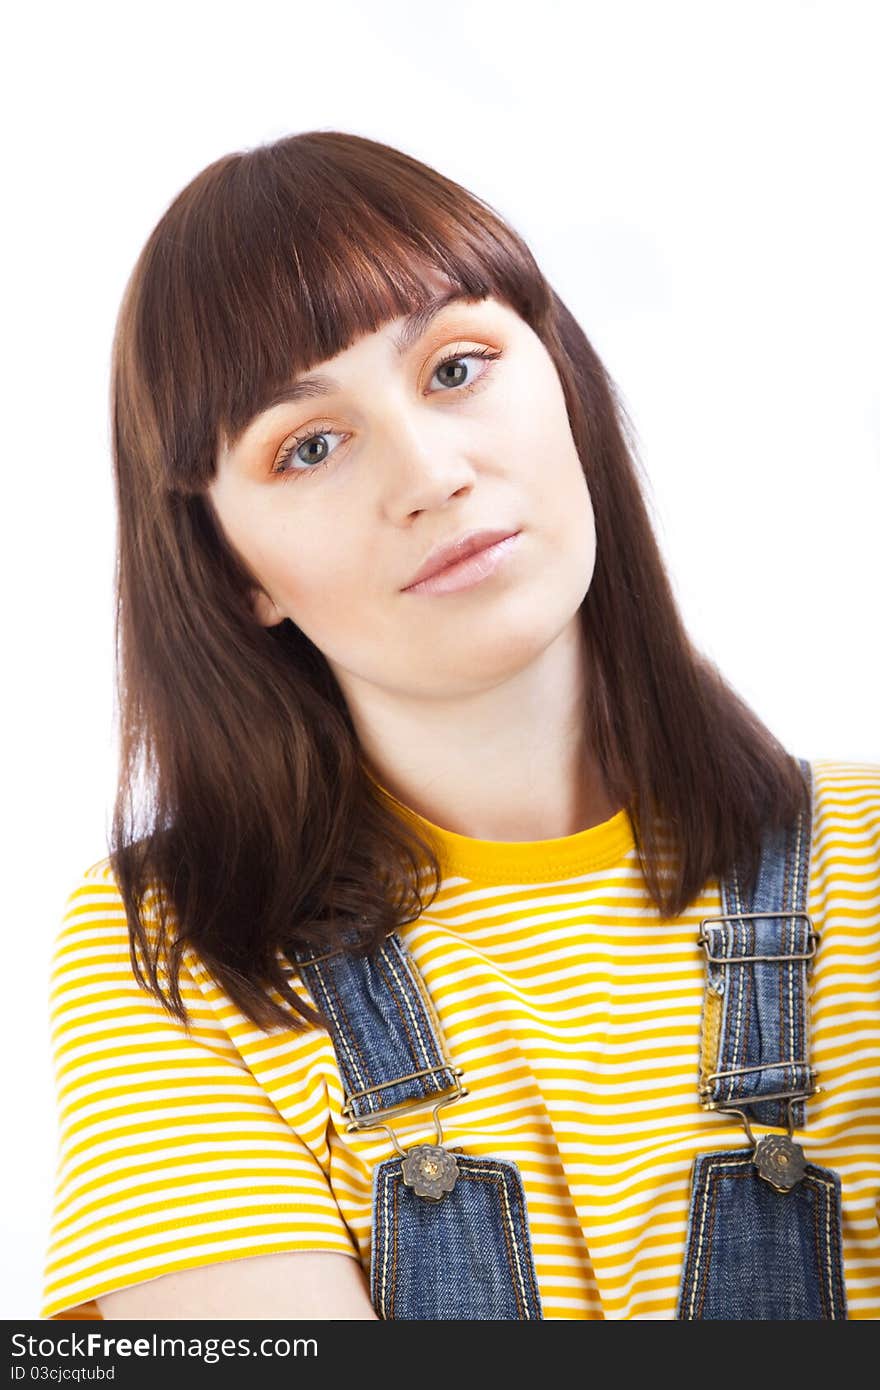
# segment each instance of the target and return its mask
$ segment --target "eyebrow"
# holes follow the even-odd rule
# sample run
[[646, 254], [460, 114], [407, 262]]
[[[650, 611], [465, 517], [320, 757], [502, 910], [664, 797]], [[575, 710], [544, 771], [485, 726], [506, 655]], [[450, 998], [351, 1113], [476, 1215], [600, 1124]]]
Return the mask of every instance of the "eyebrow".
[[[481, 302], [486, 295], [476, 295], [454, 288], [430, 298], [426, 304], [407, 315], [401, 328], [392, 339], [397, 354], [400, 358], [424, 335], [433, 320], [449, 304], [460, 301]], [[241, 434], [252, 425], [259, 416], [279, 405], [326, 395], [339, 388], [339, 383], [333, 378], [325, 376], [315, 376], [293, 382], [273, 393], [260, 404]]]

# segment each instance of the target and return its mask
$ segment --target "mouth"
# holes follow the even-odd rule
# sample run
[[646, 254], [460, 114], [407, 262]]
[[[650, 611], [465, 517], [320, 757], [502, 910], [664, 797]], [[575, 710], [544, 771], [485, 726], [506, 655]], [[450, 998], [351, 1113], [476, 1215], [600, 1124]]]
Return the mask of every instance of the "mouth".
[[521, 533], [517, 531], [495, 540], [434, 572], [423, 579], [406, 587], [402, 592], [415, 594], [436, 595], [452, 593], [471, 588], [487, 579], [507, 563], [508, 558], [517, 547]]

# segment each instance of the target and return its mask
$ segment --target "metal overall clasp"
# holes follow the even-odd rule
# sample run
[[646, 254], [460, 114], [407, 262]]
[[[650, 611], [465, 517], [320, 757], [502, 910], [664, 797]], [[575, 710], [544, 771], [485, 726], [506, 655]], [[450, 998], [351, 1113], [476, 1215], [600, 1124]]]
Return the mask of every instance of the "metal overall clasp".
[[[795, 1100], [804, 1098], [804, 1092], [793, 1094], [784, 1093], [760, 1098], [762, 1100], [787, 1098], [787, 1135], [773, 1134], [765, 1135], [756, 1140], [752, 1132], [749, 1120], [744, 1110], [724, 1107], [722, 1112], [736, 1115], [742, 1123], [748, 1140], [753, 1149], [752, 1157], [758, 1175], [776, 1191], [785, 1194], [792, 1190], [802, 1179], [806, 1170], [806, 1159], [803, 1149], [793, 1138], [794, 1130], [792, 1108]], [[814, 1087], [810, 1095], [820, 1092], [822, 1087]]]
[[[453, 1091], [441, 1097], [432, 1108], [436, 1134], [436, 1143], [420, 1143], [404, 1151], [393, 1130], [384, 1121], [391, 1117], [422, 1109], [425, 1103], [423, 1099], [408, 1101], [366, 1117], [359, 1117], [347, 1123], [346, 1130], [350, 1132], [373, 1128], [383, 1129], [388, 1135], [397, 1153], [403, 1160], [401, 1167], [403, 1182], [418, 1196], [428, 1201], [439, 1202], [454, 1188], [459, 1172], [457, 1160], [453, 1152], [444, 1146], [439, 1110], [470, 1093], [458, 1080]], [[370, 1093], [364, 1090], [349, 1097], [342, 1113], [350, 1113], [350, 1101]], [[404, 1080], [429, 1073], [419, 1072], [398, 1080]], [[461, 1068], [453, 1067], [456, 1078], [463, 1075]], [[370, 1090], [385, 1089], [376, 1086]]]

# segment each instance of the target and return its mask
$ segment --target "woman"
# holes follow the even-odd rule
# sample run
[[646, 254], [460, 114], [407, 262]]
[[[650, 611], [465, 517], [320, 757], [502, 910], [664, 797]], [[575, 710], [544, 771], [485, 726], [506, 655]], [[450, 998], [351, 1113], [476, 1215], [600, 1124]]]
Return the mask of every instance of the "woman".
[[[864, 971], [876, 966], [880, 880], [880, 767], [793, 758], [687, 639], [644, 507], [623, 410], [595, 352], [518, 237], [486, 203], [403, 153], [350, 134], [315, 131], [216, 161], [179, 194], [148, 240], [126, 290], [113, 352], [112, 412], [118, 523], [121, 773], [109, 854], [72, 891], [56, 948], [53, 1005], [62, 1148], [42, 1316], [165, 1317], [716, 1317], [730, 1314], [700, 1282], [704, 1224], [694, 1222], [707, 1157], [746, 1164], [765, 1235], [823, 1189], [837, 1272], [809, 1317], [871, 1316], [880, 1311], [878, 1010]], [[810, 930], [779, 959], [811, 986], [810, 1045], [778, 1028], [784, 1114], [731, 1088], [774, 1064], [728, 1056], [719, 1017], [728, 970], [732, 1025], [757, 1028], [776, 991], [759, 985], [768, 957], [756, 932], [767, 836], [793, 828], [783, 886]], [[770, 1135], [803, 1178], [793, 1194], [758, 1169], [757, 1144]], [[717, 938], [750, 964], [719, 967], [712, 924], [733, 901], [742, 915]]]

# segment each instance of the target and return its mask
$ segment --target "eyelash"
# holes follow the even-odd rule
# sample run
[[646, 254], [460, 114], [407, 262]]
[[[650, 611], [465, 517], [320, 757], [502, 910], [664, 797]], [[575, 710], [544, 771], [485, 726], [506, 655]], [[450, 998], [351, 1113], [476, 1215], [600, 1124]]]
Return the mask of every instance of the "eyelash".
[[[318, 472], [331, 461], [333, 454], [309, 468], [297, 469], [287, 469], [285, 466], [288, 461], [303, 444], [326, 433], [333, 433], [330, 428], [312, 429], [295, 437], [270, 471], [273, 477], [277, 476], [284, 482]], [[491, 373], [494, 361], [502, 356], [501, 352], [484, 347], [464, 352], [458, 351], [450, 354], [436, 363], [431, 376], [448, 364], [474, 357], [485, 359], [487, 364], [484, 370], [475, 381], [462, 386], [449, 388], [450, 393], [468, 395], [483, 385]]]

